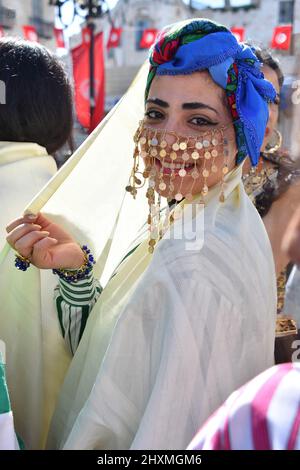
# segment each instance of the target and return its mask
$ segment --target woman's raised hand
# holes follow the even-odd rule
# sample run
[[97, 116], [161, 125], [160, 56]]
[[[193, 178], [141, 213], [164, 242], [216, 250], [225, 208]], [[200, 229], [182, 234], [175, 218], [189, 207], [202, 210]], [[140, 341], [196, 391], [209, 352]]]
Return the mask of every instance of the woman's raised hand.
[[69, 233], [64, 230], [57, 224], [53, 223], [43, 215], [39, 213], [36, 217], [29, 215], [24, 216], [13, 221], [7, 226], [6, 230], [8, 234], [7, 240], [11, 247], [17, 251], [22, 256], [29, 259], [32, 264], [41, 269], [58, 269], [62, 268], [71, 269], [78, 269], [85, 261], [84, 255], [79, 245], [72, 237]]

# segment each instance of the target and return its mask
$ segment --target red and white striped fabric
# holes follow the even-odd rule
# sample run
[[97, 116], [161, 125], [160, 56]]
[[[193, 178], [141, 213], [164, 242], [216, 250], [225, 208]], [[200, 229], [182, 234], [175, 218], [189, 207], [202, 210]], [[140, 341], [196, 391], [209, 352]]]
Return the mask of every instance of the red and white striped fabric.
[[256, 377], [231, 395], [226, 401], [207, 421], [189, 445], [188, 450], [300, 450], [300, 363], [289, 363], [272, 367]]

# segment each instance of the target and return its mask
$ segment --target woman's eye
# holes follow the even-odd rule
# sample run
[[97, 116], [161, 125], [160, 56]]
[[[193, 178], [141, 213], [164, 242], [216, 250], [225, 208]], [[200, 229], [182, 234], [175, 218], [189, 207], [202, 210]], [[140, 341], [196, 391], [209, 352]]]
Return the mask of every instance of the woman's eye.
[[151, 119], [159, 119], [163, 117], [163, 114], [161, 112], [154, 110], [150, 110], [146, 112], [145, 111], [145, 116]]
[[215, 125], [218, 123], [210, 121], [202, 117], [193, 117], [189, 122], [194, 125], [201, 126], [206, 126], [204, 125], [210, 126]]

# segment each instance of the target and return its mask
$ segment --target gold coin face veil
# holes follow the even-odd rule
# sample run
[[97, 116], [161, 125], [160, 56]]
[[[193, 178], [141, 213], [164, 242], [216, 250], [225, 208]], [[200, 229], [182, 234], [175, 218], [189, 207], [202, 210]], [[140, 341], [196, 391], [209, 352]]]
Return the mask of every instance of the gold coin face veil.
[[148, 222], [150, 229], [150, 252], [153, 252], [153, 248], [159, 236], [157, 226], [159, 219], [161, 196], [166, 197], [169, 202], [174, 200], [178, 203], [184, 199], [188, 202], [192, 202], [196, 183], [201, 187], [201, 197], [204, 204], [209, 190], [208, 180], [211, 175], [219, 173], [221, 181], [220, 201], [224, 203], [224, 178], [229, 171], [229, 161], [228, 139], [225, 135], [225, 131], [230, 126], [224, 126], [208, 131], [202, 132], [192, 136], [178, 134], [177, 132], [164, 129], [158, 129], [145, 125], [144, 121], [141, 121], [134, 137], [135, 146], [134, 155], [134, 161], [129, 183], [126, 189], [135, 198], [137, 194], [137, 190], [148, 182], [147, 196], [149, 208]]

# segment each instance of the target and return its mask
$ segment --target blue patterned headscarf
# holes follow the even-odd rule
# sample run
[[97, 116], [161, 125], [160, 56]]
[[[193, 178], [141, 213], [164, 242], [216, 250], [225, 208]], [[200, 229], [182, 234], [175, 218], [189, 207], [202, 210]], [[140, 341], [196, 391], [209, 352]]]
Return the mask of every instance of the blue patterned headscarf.
[[150, 52], [150, 67], [146, 90], [146, 99], [153, 79], [156, 75], [177, 75], [188, 74], [207, 69], [215, 82], [225, 90], [234, 125], [238, 150], [237, 163], [241, 162], [248, 154], [253, 165], [257, 165], [269, 115], [268, 110], [268, 102], [275, 102], [276, 92], [272, 84], [265, 79], [260, 69], [261, 64], [250, 47], [238, 42], [234, 35], [226, 27], [206, 19], [192, 19], [170, 25], [163, 29], [159, 34]]

